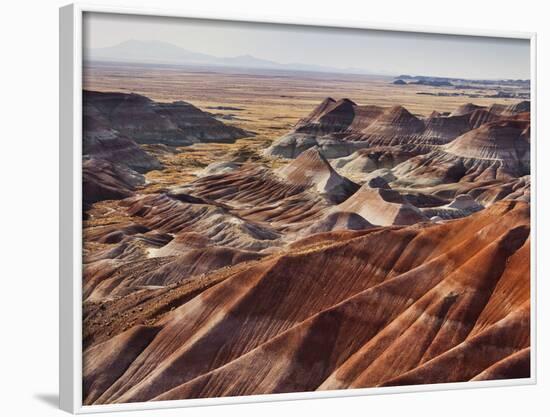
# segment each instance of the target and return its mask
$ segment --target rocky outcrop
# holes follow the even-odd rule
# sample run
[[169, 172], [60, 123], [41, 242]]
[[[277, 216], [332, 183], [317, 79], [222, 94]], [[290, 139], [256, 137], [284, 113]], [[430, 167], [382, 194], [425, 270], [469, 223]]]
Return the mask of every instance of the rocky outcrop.
[[272, 144], [265, 152], [268, 156], [288, 158], [295, 158], [302, 152], [311, 147], [317, 146], [327, 158], [338, 158], [348, 156], [359, 149], [380, 146], [414, 146], [426, 149], [449, 143], [460, 136], [487, 123], [513, 117], [524, 120], [529, 101], [505, 107], [492, 106], [488, 108], [466, 103], [450, 114], [432, 113], [427, 119], [415, 116], [402, 106], [394, 106], [390, 108], [368, 105], [358, 105], [350, 100], [344, 99], [336, 101], [331, 98], [327, 98], [305, 118], [301, 119], [291, 131]]
[[114, 164], [123, 165], [139, 173], [144, 173], [153, 170], [163, 168], [158, 160], [140, 147], [137, 143], [114, 128], [107, 117], [87, 98], [89, 93], [85, 92], [83, 106], [83, 153], [84, 157], [91, 157], [108, 161]]
[[492, 180], [507, 181], [529, 174], [530, 167], [529, 121], [515, 120], [506, 120], [487, 123], [460, 136], [450, 143], [424, 155], [414, 157], [396, 167], [393, 172], [399, 178], [398, 184], [417, 187], [433, 186], [444, 183], [473, 182], [483, 182]]
[[137, 186], [143, 185], [144, 181], [143, 176], [134, 171], [122, 164], [116, 164], [104, 159], [94, 158], [88, 158], [83, 161], [82, 172], [83, 202], [83, 208], [86, 210], [92, 204], [99, 201], [107, 200], [122, 199], [131, 196], [135, 190]]
[[515, 115], [523, 113], [530, 113], [530, 101], [522, 101], [515, 104], [506, 105], [502, 104], [495, 104], [489, 107], [490, 112], [502, 115], [507, 116]]
[[460, 194], [447, 204], [429, 208], [422, 209], [423, 214], [431, 219], [437, 218], [438, 221], [443, 220], [454, 219], [468, 216], [476, 212], [484, 209], [484, 206], [477, 201], [469, 194]]
[[236, 139], [251, 135], [243, 130], [223, 123], [189, 103], [182, 101], [170, 103], [155, 102], [144, 96], [136, 94], [84, 91], [84, 106], [92, 109], [99, 116], [113, 129], [139, 143], [147, 144], [156, 143], [177, 146], [184, 146], [199, 142], [232, 142]]
[[304, 152], [294, 161], [278, 170], [278, 174], [286, 183], [306, 188], [314, 187], [317, 193], [331, 202], [338, 203], [344, 201], [356, 191], [360, 187], [348, 179], [338, 174], [317, 148], [311, 148]]
[[360, 149], [349, 156], [335, 159], [330, 162], [341, 173], [364, 179], [368, 173], [381, 169], [391, 169], [403, 162], [413, 157], [428, 152], [424, 147], [412, 146], [377, 147]]
[[530, 121], [507, 120], [488, 123], [461, 136], [443, 148], [448, 153], [461, 157], [479, 159], [490, 159], [502, 161], [512, 169], [529, 171], [530, 151], [529, 135]]
[[358, 214], [353, 212], [333, 211], [314, 223], [303, 231], [302, 230], [301, 235], [306, 236], [333, 231], [344, 230], [365, 230], [373, 227], [374, 226]]
[[381, 226], [402, 225], [408, 225], [418, 223], [429, 219], [417, 208], [411, 204], [404, 198], [397, 191], [385, 188], [372, 188], [369, 184], [365, 184], [351, 197], [337, 207], [339, 211], [355, 213], [359, 215], [372, 224]]
[[476, 105], [472, 103], [468, 103], [461, 105], [456, 109], [452, 112], [451, 111], [450, 116], [461, 116], [472, 113], [477, 110], [483, 109], [486, 107], [482, 106]]

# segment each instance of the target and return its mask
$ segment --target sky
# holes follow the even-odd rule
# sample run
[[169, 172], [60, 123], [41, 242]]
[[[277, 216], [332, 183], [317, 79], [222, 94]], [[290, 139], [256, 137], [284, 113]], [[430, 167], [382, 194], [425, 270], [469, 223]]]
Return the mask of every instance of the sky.
[[293, 63], [313, 64], [345, 69], [356, 68], [376, 74], [403, 74], [486, 79], [530, 79], [530, 51], [529, 40], [500, 38], [441, 35], [401, 32], [347, 29], [237, 22], [96, 13], [86, 13], [84, 19], [84, 48], [98, 48], [112, 46], [128, 40], [161, 41], [170, 43], [192, 51], [223, 57], [250, 55], [284, 64]]

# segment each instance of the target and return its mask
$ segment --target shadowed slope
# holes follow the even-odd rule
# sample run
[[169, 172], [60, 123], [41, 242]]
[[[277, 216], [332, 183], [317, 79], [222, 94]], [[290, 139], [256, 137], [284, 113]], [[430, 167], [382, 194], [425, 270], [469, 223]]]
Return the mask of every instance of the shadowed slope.
[[357, 190], [359, 186], [336, 172], [322, 154], [315, 148], [311, 148], [303, 153], [294, 161], [280, 169], [277, 173], [288, 183], [308, 188], [313, 186], [317, 192], [328, 200], [335, 203], [339, 203], [345, 200]]
[[160, 143], [183, 146], [198, 142], [205, 142], [212, 141], [217, 142], [231, 141], [249, 135], [241, 129], [226, 125], [213, 117], [190, 104], [182, 101], [170, 103], [157, 103], [142, 95], [108, 92], [97, 92], [84, 90], [84, 105], [91, 108], [107, 122], [110, 127], [140, 143]]
[[428, 220], [428, 218], [417, 208], [412, 205], [396, 191], [384, 188], [372, 188], [366, 183], [350, 198], [338, 206], [338, 210], [356, 213], [372, 224], [384, 226], [395, 225], [409, 225]]
[[421, 147], [413, 146], [389, 146], [385, 147], [377, 147], [361, 149], [346, 157], [339, 158], [332, 161], [333, 166], [341, 172], [347, 175], [351, 175], [359, 178], [363, 180], [367, 177], [367, 174], [380, 169], [391, 169], [403, 162], [415, 156], [428, 152], [430, 150]]
[[136, 189], [136, 187], [144, 184], [144, 180], [143, 176], [123, 165], [114, 164], [106, 160], [94, 158], [83, 160], [82, 171], [83, 203], [85, 209], [95, 202], [104, 200], [119, 199], [130, 197]]
[[158, 160], [139, 147], [136, 142], [122, 134], [113, 127], [107, 117], [87, 99], [85, 93], [83, 105], [83, 156], [106, 160], [114, 164], [120, 164], [140, 173], [144, 173], [156, 169], [163, 168]]

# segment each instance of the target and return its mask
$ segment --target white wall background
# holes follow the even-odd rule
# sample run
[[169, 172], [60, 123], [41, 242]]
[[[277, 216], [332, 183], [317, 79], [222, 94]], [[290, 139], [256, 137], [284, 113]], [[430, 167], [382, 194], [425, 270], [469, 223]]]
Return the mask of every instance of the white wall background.
[[[57, 409], [58, 265], [58, 9], [66, 2], [55, 0], [4, 1], [1, 14], [0, 83], [0, 247], [0, 355], [1, 415], [47, 416], [64, 414]], [[539, 382], [537, 386], [393, 395], [210, 407], [180, 410], [146, 411], [136, 415], [174, 416], [179, 415], [208, 417], [221, 414], [242, 416], [309, 415], [328, 416], [365, 413], [372, 415], [441, 416], [491, 415], [508, 416], [542, 415], [550, 409], [549, 309], [550, 299], [549, 270], [548, 221], [550, 140], [548, 123], [550, 84], [550, 29], [545, 2], [532, 0], [494, 1], [466, 0], [457, 1], [399, 0], [370, 2], [363, 0], [279, 0], [265, 1], [243, 0], [202, 0], [198, 2], [166, 1], [112, 1], [114, 5], [183, 8], [193, 11], [241, 13], [250, 16], [267, 14], [282, 17], [356, 20], [380, 23], [448, 26], [456, 28], [538, 32], [538, 105], [539, 217], [538, 346]], [[131, 413], [116, 413], [121, 417]]]

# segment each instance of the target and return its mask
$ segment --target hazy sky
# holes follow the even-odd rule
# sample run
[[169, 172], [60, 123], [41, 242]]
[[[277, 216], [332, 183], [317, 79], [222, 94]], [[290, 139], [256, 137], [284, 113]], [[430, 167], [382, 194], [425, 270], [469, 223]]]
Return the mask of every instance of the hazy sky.
[[358, 68], [381, 74], [407, 74], [475, 78], [530, 78], [529, 40], [479, 37], [472, 37], [379, 31], [246, 23], [95, 13], [86, 13], [84, 20], [84, 46], [94, 48], [112, 46], [127, 40], [152, 40], [168, 42], [194, 52], [199, 52], [222, 57], [229, 57], [247, 54], [281, 63], [297, 63], [314, 64], [339, 68]]

